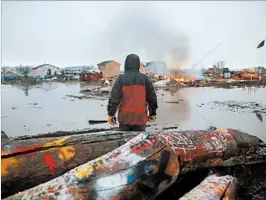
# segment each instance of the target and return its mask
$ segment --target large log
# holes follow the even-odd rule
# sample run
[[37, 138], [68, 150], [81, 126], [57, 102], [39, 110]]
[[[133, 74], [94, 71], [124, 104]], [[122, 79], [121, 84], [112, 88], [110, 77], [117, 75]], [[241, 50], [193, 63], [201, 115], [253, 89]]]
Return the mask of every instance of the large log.
[[206, 178], [196, 187], [179, 199], [180, 200], [202, 199], [207, 200], [222, 200], [220, 199], [229, 200], [234, 200], [236, 199], [239, 186], [238, 180], [232, 176], [226, 175], [228, 176], [220, 176], [215, 174], [211, 174], [213, 175], [210, 175]]
[[238, 164], [244, 164], [261, 163], [266, 162], [266, 145], [256, 137], [233, 129], [220, 129], [213, 131], [190, 131], [175, 133], [168, 132], [158, 135], [147, 133], [140, 134], [125, 144], [109, 153], [73, 169], [59, 177], [30, 189], [9, 197], [8, 199], [30, 199], [34, 200], [43, 199], [71, 199], [75, 200], [88, 199], [149, 199], [154, 198], [175, 182], [180, 174], [203, 168], [219, 166], [232, 166]]
[[33, 139], [26, 139], [12, 140], [1, 145], [1, 169], [2, 197], [5, 197], [35, 186], [57, 177], [74, 168], [80, 165], [107, 153], [117, 148], [139, 133], [125, 132], [127, 133], [117, 132], [108, 132], [100, 132], [96, 134], [91, 133], [87, 134], [71, 135], [59, 137], [44, 137], [46, 138], [37, 137]]

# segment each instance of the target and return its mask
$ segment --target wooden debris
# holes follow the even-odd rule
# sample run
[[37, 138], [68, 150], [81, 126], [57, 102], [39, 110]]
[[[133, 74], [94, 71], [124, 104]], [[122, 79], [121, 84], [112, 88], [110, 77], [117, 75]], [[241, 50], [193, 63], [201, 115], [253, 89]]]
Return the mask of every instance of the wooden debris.
[[109, 121], [105, 120], [90, 120], [87, 122], [91, 125], [98, 124], [106, 123]]

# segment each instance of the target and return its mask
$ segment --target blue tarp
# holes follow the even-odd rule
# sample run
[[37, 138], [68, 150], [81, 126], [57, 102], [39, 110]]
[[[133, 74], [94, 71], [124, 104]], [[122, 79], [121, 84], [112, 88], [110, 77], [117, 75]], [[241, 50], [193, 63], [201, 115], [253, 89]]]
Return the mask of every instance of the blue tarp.
[[4, 76], [3, 77], [4, 82], [5, 81], [15, 80], [18, 78], [16, 76], [6, 75]]

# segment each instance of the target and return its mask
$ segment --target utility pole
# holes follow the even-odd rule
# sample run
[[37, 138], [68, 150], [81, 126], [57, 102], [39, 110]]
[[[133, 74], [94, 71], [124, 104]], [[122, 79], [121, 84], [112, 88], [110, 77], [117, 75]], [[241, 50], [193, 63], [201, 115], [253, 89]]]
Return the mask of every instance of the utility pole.
[[192, 67], [193, 69], [198, 65], [212, 53], [217, 49], [219, 48], [217, 47], [220, 47], [222, 43], [220, 43], [217, 45], [212, 49], [201, 59], [194, 65]]

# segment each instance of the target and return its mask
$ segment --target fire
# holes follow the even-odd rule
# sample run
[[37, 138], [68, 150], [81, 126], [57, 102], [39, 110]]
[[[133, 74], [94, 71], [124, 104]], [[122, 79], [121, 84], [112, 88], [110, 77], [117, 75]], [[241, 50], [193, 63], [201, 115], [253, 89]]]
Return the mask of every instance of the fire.
[[185, 76], [181, 77], [177, 76], [170, 76], [170, 79], [173, 79], [177, 82], [185, 83], [194, 82], [196, 79], [192, 77]]

